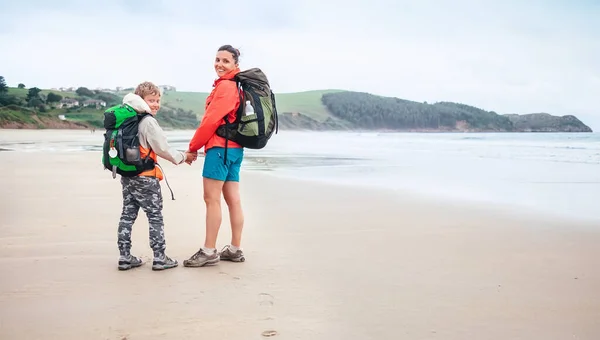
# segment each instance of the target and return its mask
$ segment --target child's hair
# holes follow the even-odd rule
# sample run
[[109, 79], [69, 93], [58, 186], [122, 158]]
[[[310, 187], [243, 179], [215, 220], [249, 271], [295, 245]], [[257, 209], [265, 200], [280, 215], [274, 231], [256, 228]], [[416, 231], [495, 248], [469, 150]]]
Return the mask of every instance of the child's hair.
[[146, 81], [142, 83], [137, 86], [134, 93], [142, 98], [144, 98], [148, 95], [161, 95], [161, 92], [158, 86], [151, 82]]
[[217, 50], [220, 51], [226, 51], [231, 53], [232, 54], [236, 64], [239, 62], [240, 52], [238, 49], [230, 45], [223, 45]]

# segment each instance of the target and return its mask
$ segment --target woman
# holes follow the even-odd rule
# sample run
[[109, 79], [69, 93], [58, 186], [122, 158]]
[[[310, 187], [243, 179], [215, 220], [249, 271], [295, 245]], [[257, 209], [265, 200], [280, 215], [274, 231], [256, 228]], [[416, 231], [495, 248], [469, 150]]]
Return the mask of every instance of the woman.
[[[240, 104], [240, 96], [236, 82], [231, 80], [239, 71], [239, 51], [230, 45], [224, 45], [217, 50], [214, 66], [218, 78], [214, 83], [212, 91], [206, 100], [205, 113], [198, 128], [189, 144], [189, 151], [194, 153], [204, 147], [205, 157], [203, 172], [203, 179], [204, 199], [206, 206], [206, 233], [204, 246], [188, 259], [183, 262], [185, 267], [198, 267], [215, 264], [222, 260], [241, 262], [246, 261], [241, 247], [241, 237], [244, 220], [239, 191], [239, 174], [243, 156], [243, 148], [235, 142], [228, 141], [225, 161], [225, 139], [216, 134], [217, 128], [224, 123], [224, 117], [230, 122], [235, 121], [235, 114]], [[216, 242], [222, 219], [221, 212], [221, 196], [222, 194], [228, 207], [232, 231], [231, 243], [223, 248], [221, 252], [216, 252]]]

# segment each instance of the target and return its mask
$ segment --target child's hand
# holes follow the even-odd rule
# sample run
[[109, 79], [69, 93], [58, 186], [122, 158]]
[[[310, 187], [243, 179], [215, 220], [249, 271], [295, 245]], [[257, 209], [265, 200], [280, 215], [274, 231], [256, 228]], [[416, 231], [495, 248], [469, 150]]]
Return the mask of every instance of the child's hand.
[[186, 159], [185, 157], [185, 162], [190, 165], [195, 161], [197, 160], [197, 152], [195, 153], [188, 150], [185, 153]]

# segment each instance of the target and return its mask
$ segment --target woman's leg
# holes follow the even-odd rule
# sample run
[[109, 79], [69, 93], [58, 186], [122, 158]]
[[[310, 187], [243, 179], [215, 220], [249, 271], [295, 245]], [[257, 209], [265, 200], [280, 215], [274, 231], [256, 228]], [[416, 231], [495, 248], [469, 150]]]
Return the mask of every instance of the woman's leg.
[[206, 206], [206, 231], [204, 247], [207, 249], [216, 249], [216, 242], [222, 219], [221, 206], [221, 196], [224, 185], [225, 182], [209, 178], [203, 178], [204, 195], [204, 199]]
[[204, 246], [188, 259], [184, 261], [184, 266], [189, 267], [201, 267], [205, 265], [210, 265], [218, 263], [220, 259], [219, 254], [216, 250], [216, 244], [218, 233], [222, 219], [220, 202], [224, 183], [227, 175], [227, 168], [223, 160], [223, 155], [222, 148], [212, 148], [207, 151], [205, 156], [203, 174], [203, 183], [204, 199], [206, 206], [206, 230]]
[[225, 183], [223, 187], [223, 195], [228, 207], [231, 225], [232, 235], [231, 244], [224, 247], [220, 253], [220, 259], [229, 261], [240, 262], [245, 262], [245, 257], [241, 247], [241, 241], [244, 222], [244, 216], [241, 204], [239, 178], [240, 170], [243, 157], [243, 149], [231, 149], [232, 160]]
[[224, 198], [228, 207], [231, 225], [232, 234], [231, 245], [239, 248], [241, 245], [242, 232], [244, 221], [244, 217], [241, 202], [239, 187], [239, 182], [231, 181], [226, 181], [223, 187], [223, 192]]

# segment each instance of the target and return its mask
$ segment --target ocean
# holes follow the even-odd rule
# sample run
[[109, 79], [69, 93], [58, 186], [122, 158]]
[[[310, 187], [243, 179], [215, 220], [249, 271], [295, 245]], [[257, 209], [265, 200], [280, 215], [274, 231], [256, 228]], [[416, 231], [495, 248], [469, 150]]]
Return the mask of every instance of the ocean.
[[[494, 204], [547, 215], [600, 222], [600, 133], [390, 133], [368, 132], [315, 132], [281, 131], [271, 139], [267, 148], [260, 150], [246, 150], [246, 161], [242, 169], [249, 171], [268, 171], [276, 176], [390, 190], [457, 202]], [[64, 151], [77, 152], [100, 150], [102, 143], [102, 130], [92, 134], [88, 131], [25, 131], [3, 130], [0, 134], [0, 149], [40, 152]], [[177, 149], [185, 150], [194, 131], [168, 131], [168, 139]]]

